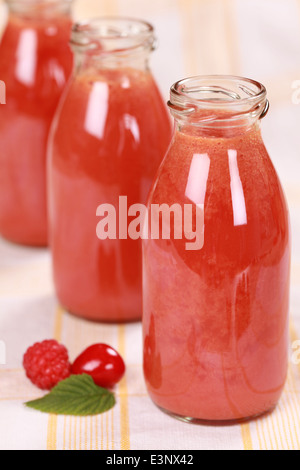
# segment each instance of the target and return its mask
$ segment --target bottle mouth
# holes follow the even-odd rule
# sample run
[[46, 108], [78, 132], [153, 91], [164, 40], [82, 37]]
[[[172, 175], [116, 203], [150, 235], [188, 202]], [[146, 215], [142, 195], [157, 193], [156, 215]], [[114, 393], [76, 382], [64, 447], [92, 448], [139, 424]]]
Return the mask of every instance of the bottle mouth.
[[104, 55], [112, 54], [120, 55], [155, 49], [156, 41], [154, 34], [154, 29], [152, 25], [146, 21], [123, 17], [103, 17], [91, 20], [75, 23], [72, 29], [71, 40], [71, 45], [76, 52], [87, 52]]
[[6, 3], [10, 11], [24, 13], [22, 12], [42, 13], [45, 11], [57, 10], [58, 9], [64, 10], [65, 9], [69, 9], [74, 0], [5, 0], [5, 4]]
[[232, 127], [236, 125], [241, 125], [241, 119], [245, 120], [247, 119], [254, 120], [261, 119], [267, 114], [269, 107], [266, 88], [260, 83], [254, 80], [237, 76], [215, 75], [208, 76], [197, 76], [184, 79], [177, 82], [171, 87], [168, 105], [175, 119], [183, 120], [187, 120], [193, 125], [206, 125], [212, 127], [215, 123], [218, 127], [222, 124]]

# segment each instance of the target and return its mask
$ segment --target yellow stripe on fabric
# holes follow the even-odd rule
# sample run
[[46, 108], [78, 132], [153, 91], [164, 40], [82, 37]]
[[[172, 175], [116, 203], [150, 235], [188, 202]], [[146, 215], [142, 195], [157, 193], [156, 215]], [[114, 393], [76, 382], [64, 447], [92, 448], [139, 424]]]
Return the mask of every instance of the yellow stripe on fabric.
[[[298, 438], [295, 425], [295, 419], [292, 407], [291, 406], [291, 401], [289, 395], [286, 390], [284, 393], [284, 399], [277, 406], [277, 410], [273, 413], [277, 423], [278, 435], [279, 433], [280, 445], [278, 442], [273, 424], [273, 430], [276, 442], [276, 448], [281, 450], [288, 449], [286, 450], [295, 449], [295, 444], [292, 429], [291, 423], [290, 414], [294, 423], [294, 428], [297, 441], [298, 443]], [[293, 327], [291, 321], [291, 337], [292, 335]], [[290, 367], [290, 371], [292, 374], [292, 370]], [[289, 377], [287, 383], [290, 382]], [[287, 426], [285, 425], [287, 420]], [[289, 440], [288, 436], [290, 436], [290, 440]]]
[[286, 396], [286, 410], [285, 414], [287, 419], [289, 435], [290, 435], [292, 447], [292, 450], [295, 450], [295, 446], [293, 434], [292, 432], [291, 421], [289, 415], [291, 411], [292, 415], [293, 418], [293, 415], [289, 397], [287, 393]]
[[63, 450], [66, 450], [66, 419], [67, 419], [65, 415], [64, 417], [64, 425], [63, 440]]
[[102, 414], [101, 416], [101, 450], [105, 449], [104, 448], [104, 419]]
[[109, 419], [110, 413], [107, 413], [106, 418], [106, 439], [107, 443], [106, 446], [106, 450], [109, 450]]
[[250, 425], [249, 423], [245, 423], [241, 425], [241, 431], [243, 442], [244, 450], [253, 450], [253, 445], [251, 435]]
[[[277, 409], [273, 412], [275, 416], [276, 420], [279, 437], [280, 443], [281, 443], [281, 447], [280, 448], [279, 443], [276, 434], [274, 423], [272, 415], [271, 414], [272, 426], [275, 439], [275, 450], [283, 449], [284, 446], [281, 432], [280, 427], [280, 422], [279, 418], [281, 418], [282, 423], [282, 427], [284, 427], [283, 425], [283, 421], [282, 414], [279, 408], [279, 405], [277, 405]], [[274, 450], [274, 448], [270, 449], [273, 450]]]
[[[282, 405], [283, 411], [284, 411], [282, 415], [283, 419], [285, 416], [287, 423], [287, 427], [284, 423], [283, 425], [284, 429], [284, 434], [285, 432], [287, 443], [288, 441], [288, 434], [290, 437], [291, 448], [290, 446], [288, 447], [292, 449], [290, 450], [295, 450], [295, 445], [293, 435], [291, 428], [290, 412], [292, 412], [291, 408], [289, 405], [288, 395], [286, 392], [286, 397], [283, 407]], [[279, 403], [279, 405], [281, 409], [281, 405]]]
[[47, 436], [47, 450], [56, 450], [57, 446], [57, 416], [55, 415], [49, 415], [48, 423]]
[[90, 416], [90, 450], [93, 450], [93, 418], [94, 417]]
[[56, 339], [59, 343], [61, 340], [62, 332], [62, 328], [63, 314], [64, 312], [61, 306], [58, 306], [56, 310], [55, 318], [54, 335], [54, 339]]
[[95, 416], [95, 450], [99, 450], [98, 435], [98, 416]]
[[256, 421], [256, 429], [258, 440], [259, 446], [259, 450], [263, 450], [262, 440], [261, 439], [260, 432], [259, 428], [258, 421]]
[[292, 392], [293, 398], [290, 398], [290, 402], [293, 403], [293, 407], [296, 414], [296, 418], [293, 412], [292, 415], [294, 427], [294, 432], [296, 437], [297, 445], [297, 449], [300, 450], [300, 444], [298, 434], [298, 429], [296, 423], [300, 424], [300, 418], [298, 410], [298, 403], [299, 399], [296, 388], [296, 384], [292, 369], [291, 367], [290, 370], [290, 385]]
[[[277, 450], [279, 449], [279, 445], [276, 433], [276, 429], [274, 425], [274, 421], [272, 416], [271, 414], [271, 419], [273, 432], [275, 441], [275, 449]], [[277, 410], [274, 411], [274, 413], [276, 416], [277, 426], [281, 443], [283, 446], [281, 433], [280, 429], [280, 425], [278, 415], [278, 407]], [[282, 419], [282, 416], [280, 412], [281, 417]]]
[[24, 397], [20, 396], [16, 397], [6, 397], [0, 398], [0, 402], [11, 401], [24, 401], [22, 402], [32, 401], [37, 399], [37, 397], [35, 394], [34, 396], [30, 396]]
[[79, 450], [82, 450], [82, 419], [80, 416], [79, 421]]
[[112, 409], [111, 414], [112, 418], [110, 419], [112, 419], [111, 430], [112, 435], [111, 444], [111, 450], [114, 450], [115, 449], [114, 438], [114, 409]]
[[[290, 324], [290, 335], [292, 343], [299, 340], [300, 339], [297, 333], [297, 331], [293, 320], [291, 317]], [[299, 363], [295, 365], [300, 374], [300, 363]]]
[[[294, 424], [295, 434], [297, 442], [297, 446], [298, 450], [300, 449], [299, 444], [299, 427], [300, 419], [299, 421], [300, 416], [299, 415], [299, 393], [297, 389], [297, 384], [296, 377], [295, 377], [293, 368], [291, 365], [290, 370], [290, 375], [291, 387], [294, 397], [294, 404], [297, 417], [295, 418], [293, 413], [292, 413]], [[290, 324], [290, 335], [292, 343], [298, 340], [299, 339], [293, 319], [291, 319]], [[296, 368], [300, 373], [300, 364], [296, 364]], [[298, 429], [296, 426], [296, 421], [298, 424]]]
[[[298, 404], [299, 406], [299, 397], [297, 393], [295, 379], [293, 381], [293, 371], [290, 366], [288, 379], [287, 383], [291, 383], [290, 387], [295, 397], [295, 403], [293, 399], [285, 389], [282, 401], [278, 404], [276, 409], [270, 416], [263, 417], [256, 422], [256, 429], [260, 450], [268, 449], [295, 449], [296, 445], [299, 447], [298, 431], [296, 425], [299, 421]], [[290, 325], [291, 339], [293, 341], [298, 339], [296, 331], [292, 321]], [[295, 438], [297, 443], [295, 446]], [[295, 418], [295, 412], [297, 416]]]
[[[300, 450], [300, 446], [297, 427], [296, 423], [298, 419], [298, 424], [299, 422], [299, 414], [297, 410], [297, 406], [294, 400], [294, 398], [289, 398], [291, 409], [293, 409], [292, 413], [292, 417], [294, 433], [296, 440], [296, 449], [299, 450]], [[297, 418], [295, 417], [295, 413], [297, 416]]]
[[88, 434], [87, 436], [88, 432], [88, 418], [85, 418], [84, 421], [85, 425], [84, 436], [84, 450], [88, 450]]
[[[260, 427], [262, 435], [263, 441], [262, 449], [265, 450], [267, 450], [268, 449], [266, 437], [264, 426], [264, 419], [260, 420], [258, 424], [258, 428]], [[261, 423], [261, 427], [259, 426]]]
[[[120, 408], [121, 440], [121, 450], [130, 450], [130, 440], [129, 417], [128, 392], [126, 374], [120, 384], [120, 388], [121, 394], [119, 398], [120, 404]], [[118, 348], [119, 352], [126, 362], [126, 358], [125, 357], [126, 353], [125, 332], [125, 325], [120, 325], [118, 328]]]
[[73, 449], [72, 448], [72, 421], [73, 419], [71, 415], [69, 418], [69, 450]]
[[79, 418], [75, 417], [74, 430], [74, 444], [72, 450], [77, 450], [77, 419]]
[[[273, 445], [273, 441], [270, 428], [270, 422], [272, 422], [272, 427], [274, 431], [274, 428], [273, 419], [268, 416], [268, 417], [265, 418], [266, 426], [267, 431], [270, 444], [271, 448], [271, 450], [275, 450]], [[279, 427], [279, 422], [278, 424], [278, 429]], [[278, 450], [277, 447], [276, 450]]]
[[[47, 450], [57, 450], [57, 429], [58, 419], [56, 415], [51, 414], [48, 419], [47, 440]], [[59, 305], [56, 310], [55, 316], [54, 329], [54, 337], [57, 341], [61, 341], [62, 327], [63, 310]]]

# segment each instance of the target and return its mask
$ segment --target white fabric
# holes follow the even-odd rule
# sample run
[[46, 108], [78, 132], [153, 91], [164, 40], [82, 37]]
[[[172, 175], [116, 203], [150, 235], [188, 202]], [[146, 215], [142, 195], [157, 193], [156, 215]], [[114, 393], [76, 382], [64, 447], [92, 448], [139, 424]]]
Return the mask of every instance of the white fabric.
[[[300, 449], [300, 367], [291, 364], [288, 382], [280, 404], [272, 415], [247, 424], [228, 427], [215, 427], [195, 426], [178, 422], [160, 412], [151, 402], [146, 393], [141, 369], [142, 353], [141, 328], [139, 324], [124, 326], [97, 325], [71, 317], [58, 308], [51, 279], [50, 257], [47, 251], [20, 248], [0, 241], [0, 364], [2, 340], [6, 345], [6, 365], [0, 366], [0, 449], [205, 449]], [[153, 69], [166, 97], [170, 85], [175, 81], [186, 76], [198, 74], [229, 73], [248, 76], [262, 81], [268, 89], [271, 108], [262, 125], [266, 143], [284, 186], [289, 203], [293, 235], [293, 257], [291, 299], [291, 311], [293, 318], [291, 333], [293, 341], [300, 337], [300, 190], [299, 184], [300, 164], [300, 105], [292, 104], [293, 82], [300, 78], [300, 1], [296, 0], [107, 0], [77, 0], [75, 9], [77, 18], [107, 14], [118, 14], [145, 18], [156, 26], [160, 49], [153, 56]], [[26, 409], [22, 402], [42, 395], [25, 377], [22, 367], [22, 356], [27, 347], [38, 340], [55, 337], [68, 347], [72, 358], [86, 346], [95, 342], [106, 342], [117, 348], [124, 356], [127, 366], [126, 378], [117, 390], [118, 405], [109, 413], [92, 418], [55, 417]], [[6, 14], [1, 8], [2, 24]]]

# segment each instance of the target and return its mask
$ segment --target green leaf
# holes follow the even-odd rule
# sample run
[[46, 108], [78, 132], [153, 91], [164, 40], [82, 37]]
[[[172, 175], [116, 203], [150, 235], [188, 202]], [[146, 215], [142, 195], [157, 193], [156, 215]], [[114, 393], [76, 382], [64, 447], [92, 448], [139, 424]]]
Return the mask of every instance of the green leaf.
[[28, 407], [43, 412], [60, 415], [85, 416], [101, 414], [111, 409], [116, 403], [114, 395], [108, 390], [98, 386], [94, 382], [91, 376], [85, 374], [81, 375], [73, 375], [62, 381], [47, 395], [40, 399], [24, 403]]

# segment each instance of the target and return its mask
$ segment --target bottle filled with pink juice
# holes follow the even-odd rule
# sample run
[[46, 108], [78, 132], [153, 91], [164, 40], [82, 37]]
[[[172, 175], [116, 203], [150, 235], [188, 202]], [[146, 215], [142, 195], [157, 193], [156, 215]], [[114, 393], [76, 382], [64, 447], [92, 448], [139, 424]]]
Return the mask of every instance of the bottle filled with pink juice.
[[167, 110], [148, 65], [150, 54], [154, 47], [154, 32], [152, 26], [142, 21], [117, 18], [103, 18], [74, 26], [71, 43], [75, 53], [76, 69], [54, 124], [49, 154], [49, 207], [50, 239], [53, 258], [54, 277], [57, 295], [62, 305], [72, 313], [92, 320], [112, 322], [137, 320], [142, 316], [142, 259], [141, 240], [118, 237], [114, 239], [99, 239], [95, 233], [99, 218], [95, 215], [100, 204], [112, 204], [117, 213], [120, 195], [127, 197], [128, 206], [138, 203], [145, 204], [152, 181], [171, 139], [171, 123]]
[[48, 244], [46, 197], [46, 152], [49, 130], [58, 103], [72, 70], [73, 59], [69, 44], [69, 39], [71, 28], [71, 0], [35, 0], [27, 1], [7, 0], [9, 11], [8, 22], [0, 46], [0, 78], [6, 85], [6, 104], [0, 107], [0, 140], [1, 144], [0, 161], [0, 234], [12, 242], [34, 246], [44, 246]]
[[[260, 121], [268, 109], [265, 88], [257, 82], [237, 77], [212, 76], [187, 79], [176, 83], [171, 89], [170, 109], [175, 119], [176, 129], [172, 143], [160, 168], [148, 202], [149, 213], [155, 205], [166, 205], [173, 210], [176, 203], [183, 216], [171, 214], [168, 224], [171, 235], [168, 239], [147, 237], [143, 243], [144, 299], [143, 320], [144, 342], [144, 374], [150, 396], [156, 405], [166, 412], [188, 421], [227, 421], [244, 419], [258, 415], [274, 408], [281, 395], [287, 374], [290, 253], [290, 239], [288, 211], [282, 188], [261, 136]], [[193, 224], [186, 230], [184, 216], [190, 206]]]

